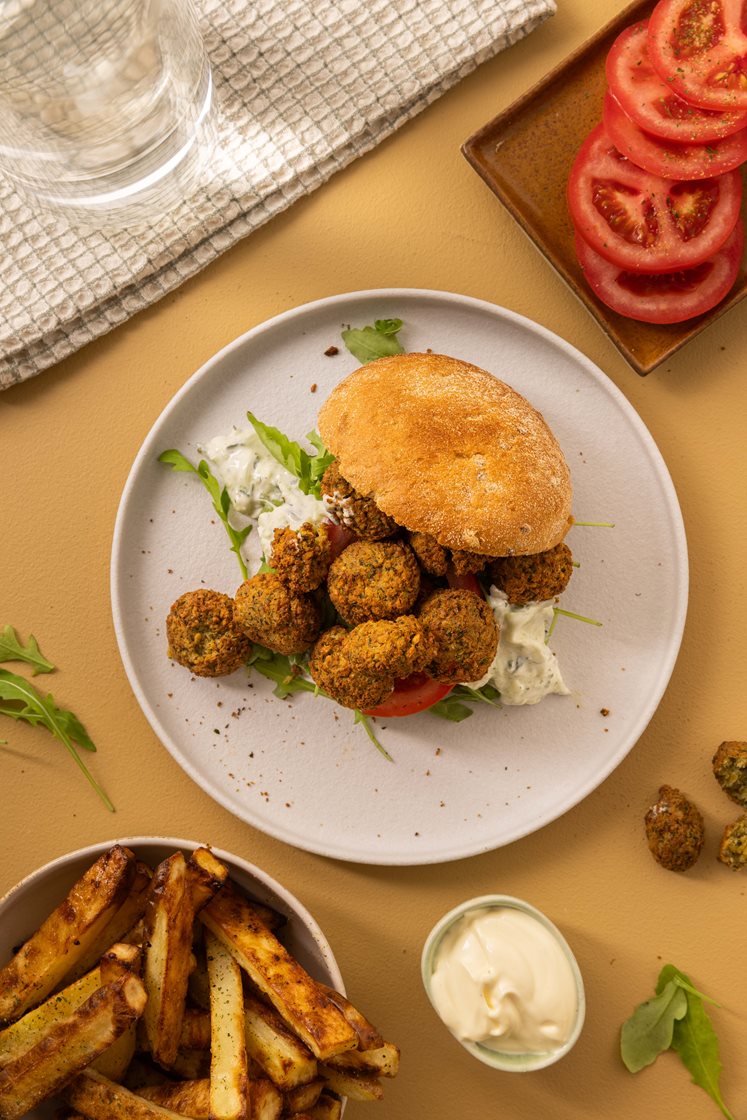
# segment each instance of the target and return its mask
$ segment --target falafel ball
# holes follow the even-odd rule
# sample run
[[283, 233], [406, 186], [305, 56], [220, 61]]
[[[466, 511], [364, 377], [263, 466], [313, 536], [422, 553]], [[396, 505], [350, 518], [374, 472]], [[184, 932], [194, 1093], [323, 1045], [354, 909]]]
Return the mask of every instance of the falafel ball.
[[718, 748], [712, 760], [714, 774], [725, 793], [738, 804], [747, 809], [747, 743], [738, 741], [724, 741]]
[[335, 460], [325, 471], [321, 481], [321, 492], [328, 510], [339, 523], [364, 540], [377, 541], [394, 535], [399, 527], [395, 521], [381, 511], [371, 498], [366, 497], [353, 488], [341, 474], [338, 464]]
[[430, 653], [429, 645], [418, 620], [412, 616], [403, 616], [394, 620], [368, 621], [349, 631], [338, 625], [325, 631], [314, 645], [309, 661], [309, 671], [312, 678], [329, 696], [342, 706], [367, 710], [383, 702], [394, 690], [395, 681], [422, 669]]
[[432, 535], [422, 532], [413, 531], [409, 533], [408, 539], [410, 546], [415, 554], [422, 569], [432, 575], [442, 577], [447, 574], [449, 559], [447, 550], [437, 542]]
[[280, 578], [293, 592], [304, 593], [314, 590], [319, 587], [326, 578], [331, 561], [331, 544], [326, 527], [323, 523], [317, 526], [306, 521], [297, 531], [291, 528], [275, 529], [273, 539], [270, 564]]
[[276, 573], [258, 573], [238, 587], [235, 598], [235, 615], [238, 624], [251, 640], [284, 655], [300, 653], [309, 648], [317, 638], [321, 628], [321, 609], [311, 596], [292, 592]]
[[483, 570], [491, 557], [478, 553], [462, 550], [453, 550], [451, 553], [451, 561], [453, 569], [456, 575], [475, 574]]
[[500, 631], [490, 606], [481, 597], [466, 589], [437, 590], [426, 600], [418, 617], [433, 648], [432, 660], [424, 667], [426, 672], [440, 682], [447, 684], [476, 681], [482, 678], [489, 669], [496, 655]]
[[516, 605], [546, 601], [557, 597], [565, 590], [573, 571], [571, 550], [563, 541], [553, 548], [543, 552], [524, 556], [507, 556], [494, 559], [488, 568], [493, 584], [507, 595], [509, 603]]
[[197, 589], [183, 594], [173, 603], [166, 621], [166, 630], [168, 642], [168, 656], [198, 676], [213, 677], [232, 673], [245, 663], [251, 652], [251, 641], [238, 624], [233, 599], [227, 595], [210, 589]]
[[658, 799], [648, 810], [645, 817], [645, 827], [648, 846], [655, 860], [667, 870], [682, 872], [692, 867], [698, 858], [704, 842], [704, 820], [696, 806], [678, 789], [665, 785], [660, 788]]
[[352, 627], [369, 620], [391, 619], [410, 612], [417, 598], [420, 586], [420, 571], [412, 550], [402, 541], [369, 541], [359, 540], [352, 543], [334, 560], [329, 569], [327, 581], [328, 596], [344, 622]]
[[725, 828], [718, 855], [718, 860], [737, 872], [747, 865], [747, 814], [744, 814]]

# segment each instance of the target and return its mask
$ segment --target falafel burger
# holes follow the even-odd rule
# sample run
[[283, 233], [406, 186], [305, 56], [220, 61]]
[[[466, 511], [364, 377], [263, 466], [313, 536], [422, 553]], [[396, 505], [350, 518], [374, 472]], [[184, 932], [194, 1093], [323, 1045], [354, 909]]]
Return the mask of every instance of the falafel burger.
[[481, 368], [448, 356], [429, 353], [409, 353], [377, 359], [355, 371], [336, 386], [318, 414], [319, 435], [337, 460], [340, 474], [360, 494], [372, 500], [381, 512], [408, 531], [427, 535], [443, 548], [494, 557], [539, 554], [561, 543], [570, 526], [572, 493], [569, 469], [559, 445], [541, 414], [519, 393]]

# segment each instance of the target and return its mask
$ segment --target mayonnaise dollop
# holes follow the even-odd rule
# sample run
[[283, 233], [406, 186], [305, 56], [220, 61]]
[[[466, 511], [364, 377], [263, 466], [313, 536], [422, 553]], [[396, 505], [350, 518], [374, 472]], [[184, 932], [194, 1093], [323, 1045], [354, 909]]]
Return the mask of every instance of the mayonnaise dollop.
[[253, 428], [241, 429], [234, 427], [228, 434], [212, 438], [200, 449], [216, 467], [234, 508], [239, 513], [256, 520], [259, 543], [263, 555], [269, 560], [275, 528], [289, 528], [298, 529], [306, 522], [316, 525], [329, 518], [325, 505], [312, 495], [305, 494], [299, 489], [296, 478], [279, 463], [266, 449]]
[[431, 996], [436, 1010], [448, 1028], [460, 1040], [480, 1043], [488, 1048], [507, 1053], [540, 1054], [559, 1049], [571, 1036], [578, 1012], [578, 993], [573, 971], [565, 952], [548, 928], [529, 913], [510, 907], [494, 907], [468, 912], [445, 934], [438, 948], [431, 980]]
[[522, 606], [509, 605], [506, 594], [495, 587], [491, 587], [488, 600], [500, 629], [500, 638], [495, 658], [487, 673], [481, 680], [472, 684], [475, 689], [489, 683], [499, 690], [502, 705], [536, 704], [547, 695], [552, 693], [568, 695], [570, 691], [563, 681], [556, 656], [546, 642], [554, 614], [552, 601], [532, 603]]

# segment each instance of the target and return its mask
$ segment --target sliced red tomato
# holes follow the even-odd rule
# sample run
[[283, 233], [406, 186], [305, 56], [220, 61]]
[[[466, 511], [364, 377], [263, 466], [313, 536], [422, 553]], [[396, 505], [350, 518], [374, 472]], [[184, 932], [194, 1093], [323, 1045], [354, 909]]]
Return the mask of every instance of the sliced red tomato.
[[742, 181], [739, 171], [735, 170], [714, 178], [692, 181], [673, 180], [656, 176], [638, 167], [617, 150], [601, 123], [589, 135], [579, 151], [571, 171], [568, 188], [569, 207], [576, 230], [599, 254], [622, 268], [645, 272], [666, 272], [691, 267], [715, 255], [725, 242], [736, 225], [741, 205]]
[[385, 717], [401, 717], [411, 715], [425, 710], [445, 697], [451, 690], [452, 686], [439, 682], [422, 672], [416, 672], [404, 679], [396, 682], [394, 691], [390, 697], [374, 708], [364, 712], [365, 715]]
[[724, 112], [696, 107], [673, 92], [670, 83], [663, 80], [652, 65], [648, 55], [648, 23], [644, 20], [629, 27], [618, 36], [608, 54], [606, 64], [606, 74], [609, 87], [627, 115], [643, 129], [661, 138], [682, 143], [703, 143], [733, 134], [747, 125], [747, 112]]
[[676, 94], [698, 106], [725, 111], [739, 111], [747, 109], [747, 19], [743, 0], [659, 0], [649, 20], [649, 55], [652, 65]]
[[482, 590], [476, 576], [471, 573], [466, 573], [458, 576], [450, 566], [446, 576], [448, 584], [451, 589], [465, 589], [471, 591], [482, 598]]
[[612, 93], [608, 92], [604, 99], [603, 120], [605, 128], [618, 151], [644, 170], [664, 178], [692, 180], [715, 177], [740, 166], [747, 158], [747, 128], [732, 135], [705, 143], [681, 143], [665, 140], [643, 130], [627, 114]]
[[336, 559], [345, 548], [356, 539], [356, 535], [343, 526], [331, 521], [324, 521], [330, 543], [332, 560]]
[[616, 312], [636, 320], [660, 324], [680, 322], [704, 313], [718, 304], [731, 289], [740, 267], [744, 238], [741, 220], [725, 244], [713, 258], [687, 269], [657, 274], [635, 272], [621, 269], [598, 254], [577, 234], [576, 252], [588, 283], [599, 299]]

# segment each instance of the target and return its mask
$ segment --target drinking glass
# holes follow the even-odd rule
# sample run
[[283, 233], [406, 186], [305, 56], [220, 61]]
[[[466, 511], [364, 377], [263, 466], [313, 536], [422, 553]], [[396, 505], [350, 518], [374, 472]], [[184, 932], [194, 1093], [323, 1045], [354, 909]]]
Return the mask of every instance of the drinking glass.
[[210, 69], [192, 0], [0, 0], [0, 170], [30, 198], [63, 210], [73, 217], [99, 221], [148, 219], [171, 207], [190, 189], [212, 143], [212, 83]]

